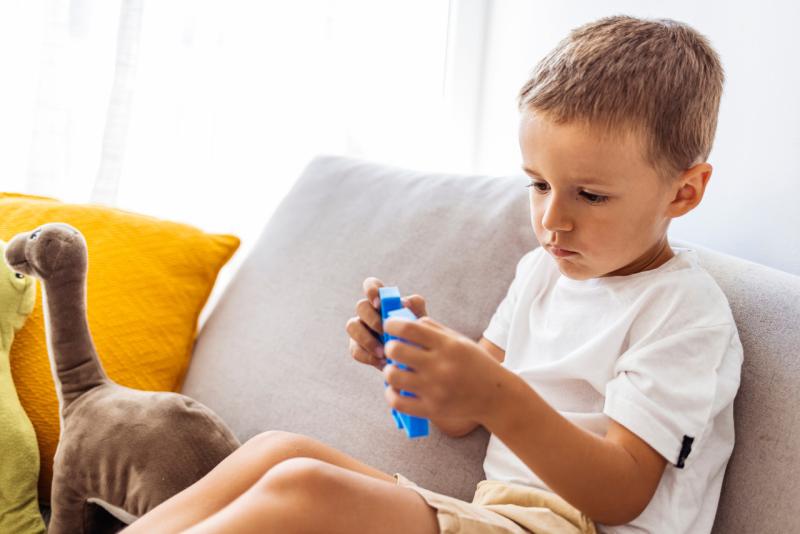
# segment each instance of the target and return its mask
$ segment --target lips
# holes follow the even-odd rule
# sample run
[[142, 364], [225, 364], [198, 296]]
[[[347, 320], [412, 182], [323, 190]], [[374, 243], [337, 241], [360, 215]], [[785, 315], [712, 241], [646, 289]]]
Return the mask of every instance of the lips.
[[576, 253], [575, 251], [567, 250], [569, 249], [564, 249], [559, 247], [549, 246], [550, 249], [553, 254], [558, 257], [562, 257], [571, 255]]

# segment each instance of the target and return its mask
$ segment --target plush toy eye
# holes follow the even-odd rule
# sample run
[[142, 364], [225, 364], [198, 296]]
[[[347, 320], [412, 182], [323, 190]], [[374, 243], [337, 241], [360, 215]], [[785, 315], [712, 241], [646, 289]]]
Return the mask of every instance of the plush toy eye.
[[31, 234], [29, 237], [30, 240], [35, 240], [38, 238], [38, 234], [42, 231], [39, 229], [38, 229], [31, 233]]
[[20, 279], [24, 279], [26, 277], [21, 273], [15, 273], [16, 278]]

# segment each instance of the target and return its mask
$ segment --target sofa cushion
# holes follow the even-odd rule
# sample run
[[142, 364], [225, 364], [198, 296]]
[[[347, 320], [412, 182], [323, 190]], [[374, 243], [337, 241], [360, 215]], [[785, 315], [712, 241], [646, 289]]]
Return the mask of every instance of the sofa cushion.
[[[183, 391], [216, 410], [243, 440], [265, 430], [286, 430], [310, 435], [389, 473], [399, 471], [425, 487], [469, 500], [482, 473], [487, 434], [481, 429], [462, 439], [448, 438], [433, 427], [431, 437], [410, 441], [394, 425], [384, 400], [382, 376], [374, 369], [351, 360], [344, 323], [354, 314], [363, 279], [373, 275], [407, 294], [418, 293], [426, 297], [430, 316], [478, 340], [512, 280], [516, 263], [523, 254], [537, 245], [530, 223], [526, 178], [453, 175], [415, 172], [347, 158], [321, 157], [312, 161], [270, 220], [250, 256], [245, 260], [201, 331]], [[799, 357], [800, 278], [674, 238], [671, 244], [693, 248], [729, 298], [745, 351], [742, 388], [735, 406], [738, 440], [722, 494], [717, 531], [785, 531], [800, 525], [790, 506], [800, 500], [800, 434]]]

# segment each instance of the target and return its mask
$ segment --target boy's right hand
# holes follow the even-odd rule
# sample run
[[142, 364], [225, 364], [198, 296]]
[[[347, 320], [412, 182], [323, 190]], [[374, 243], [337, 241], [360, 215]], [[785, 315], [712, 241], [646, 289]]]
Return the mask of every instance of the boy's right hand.
[[[367, 277], [363, 283], [363, 294], [366, 296], [356, 303], [356, 317], [351, 317], [346, 324], [346, 330], [350, 337], [349, 344], [351, 356], [359, 362], [375, 366], [376, 368], [381, 369], [386, 365], [386, 361], [381, 340], [381, 336], [383, 332], [380, 308], [379, 288], [384, 286], [383, 282], [373, 277]], [[400, 298], [403, 306], [409, 308], [418, 318], [427, 315], [425, 299], [418, 294]]]

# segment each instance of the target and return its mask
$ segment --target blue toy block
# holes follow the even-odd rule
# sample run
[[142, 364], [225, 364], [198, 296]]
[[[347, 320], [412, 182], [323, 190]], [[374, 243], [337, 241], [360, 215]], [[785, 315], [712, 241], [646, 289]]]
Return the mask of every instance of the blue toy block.
[[[397, 310], [403, 309], [400, 293], [398, 287], [379, 287], [379, 293], [381, 308], [381, 317], [382, 323], [389, 318], [389, 312]], [[388, 340], [389, 335], [383, 331], [382, 338], [382, 343], [385, 344]]]
[[[403, 307], [398, 287], [381, 287], [379, 291], [382, 323], [390, 317], [397, 317], [416, 321], [417, 317], [408, 309]], [[429, 435], [429, 424], [428, 419], [410, 415], [392, 409], [392, 414], [398, 429], [403, 429], [409, 438], [423, 437]], [[404, 342], [408, 342], [398, 337], [383, 332], [382, 341], [384, 345], [389, 341], [393, 339]], [[414, 372], [402, 363], [397, 363], [397, 367]], [[400, 390], [401, 395], [408, 396], [416, 396], [412, 393]], [[387, 364], [394, 364], [391, 359], [387, 357]], [[385, 382], [385, 387], [389, 385]]]

